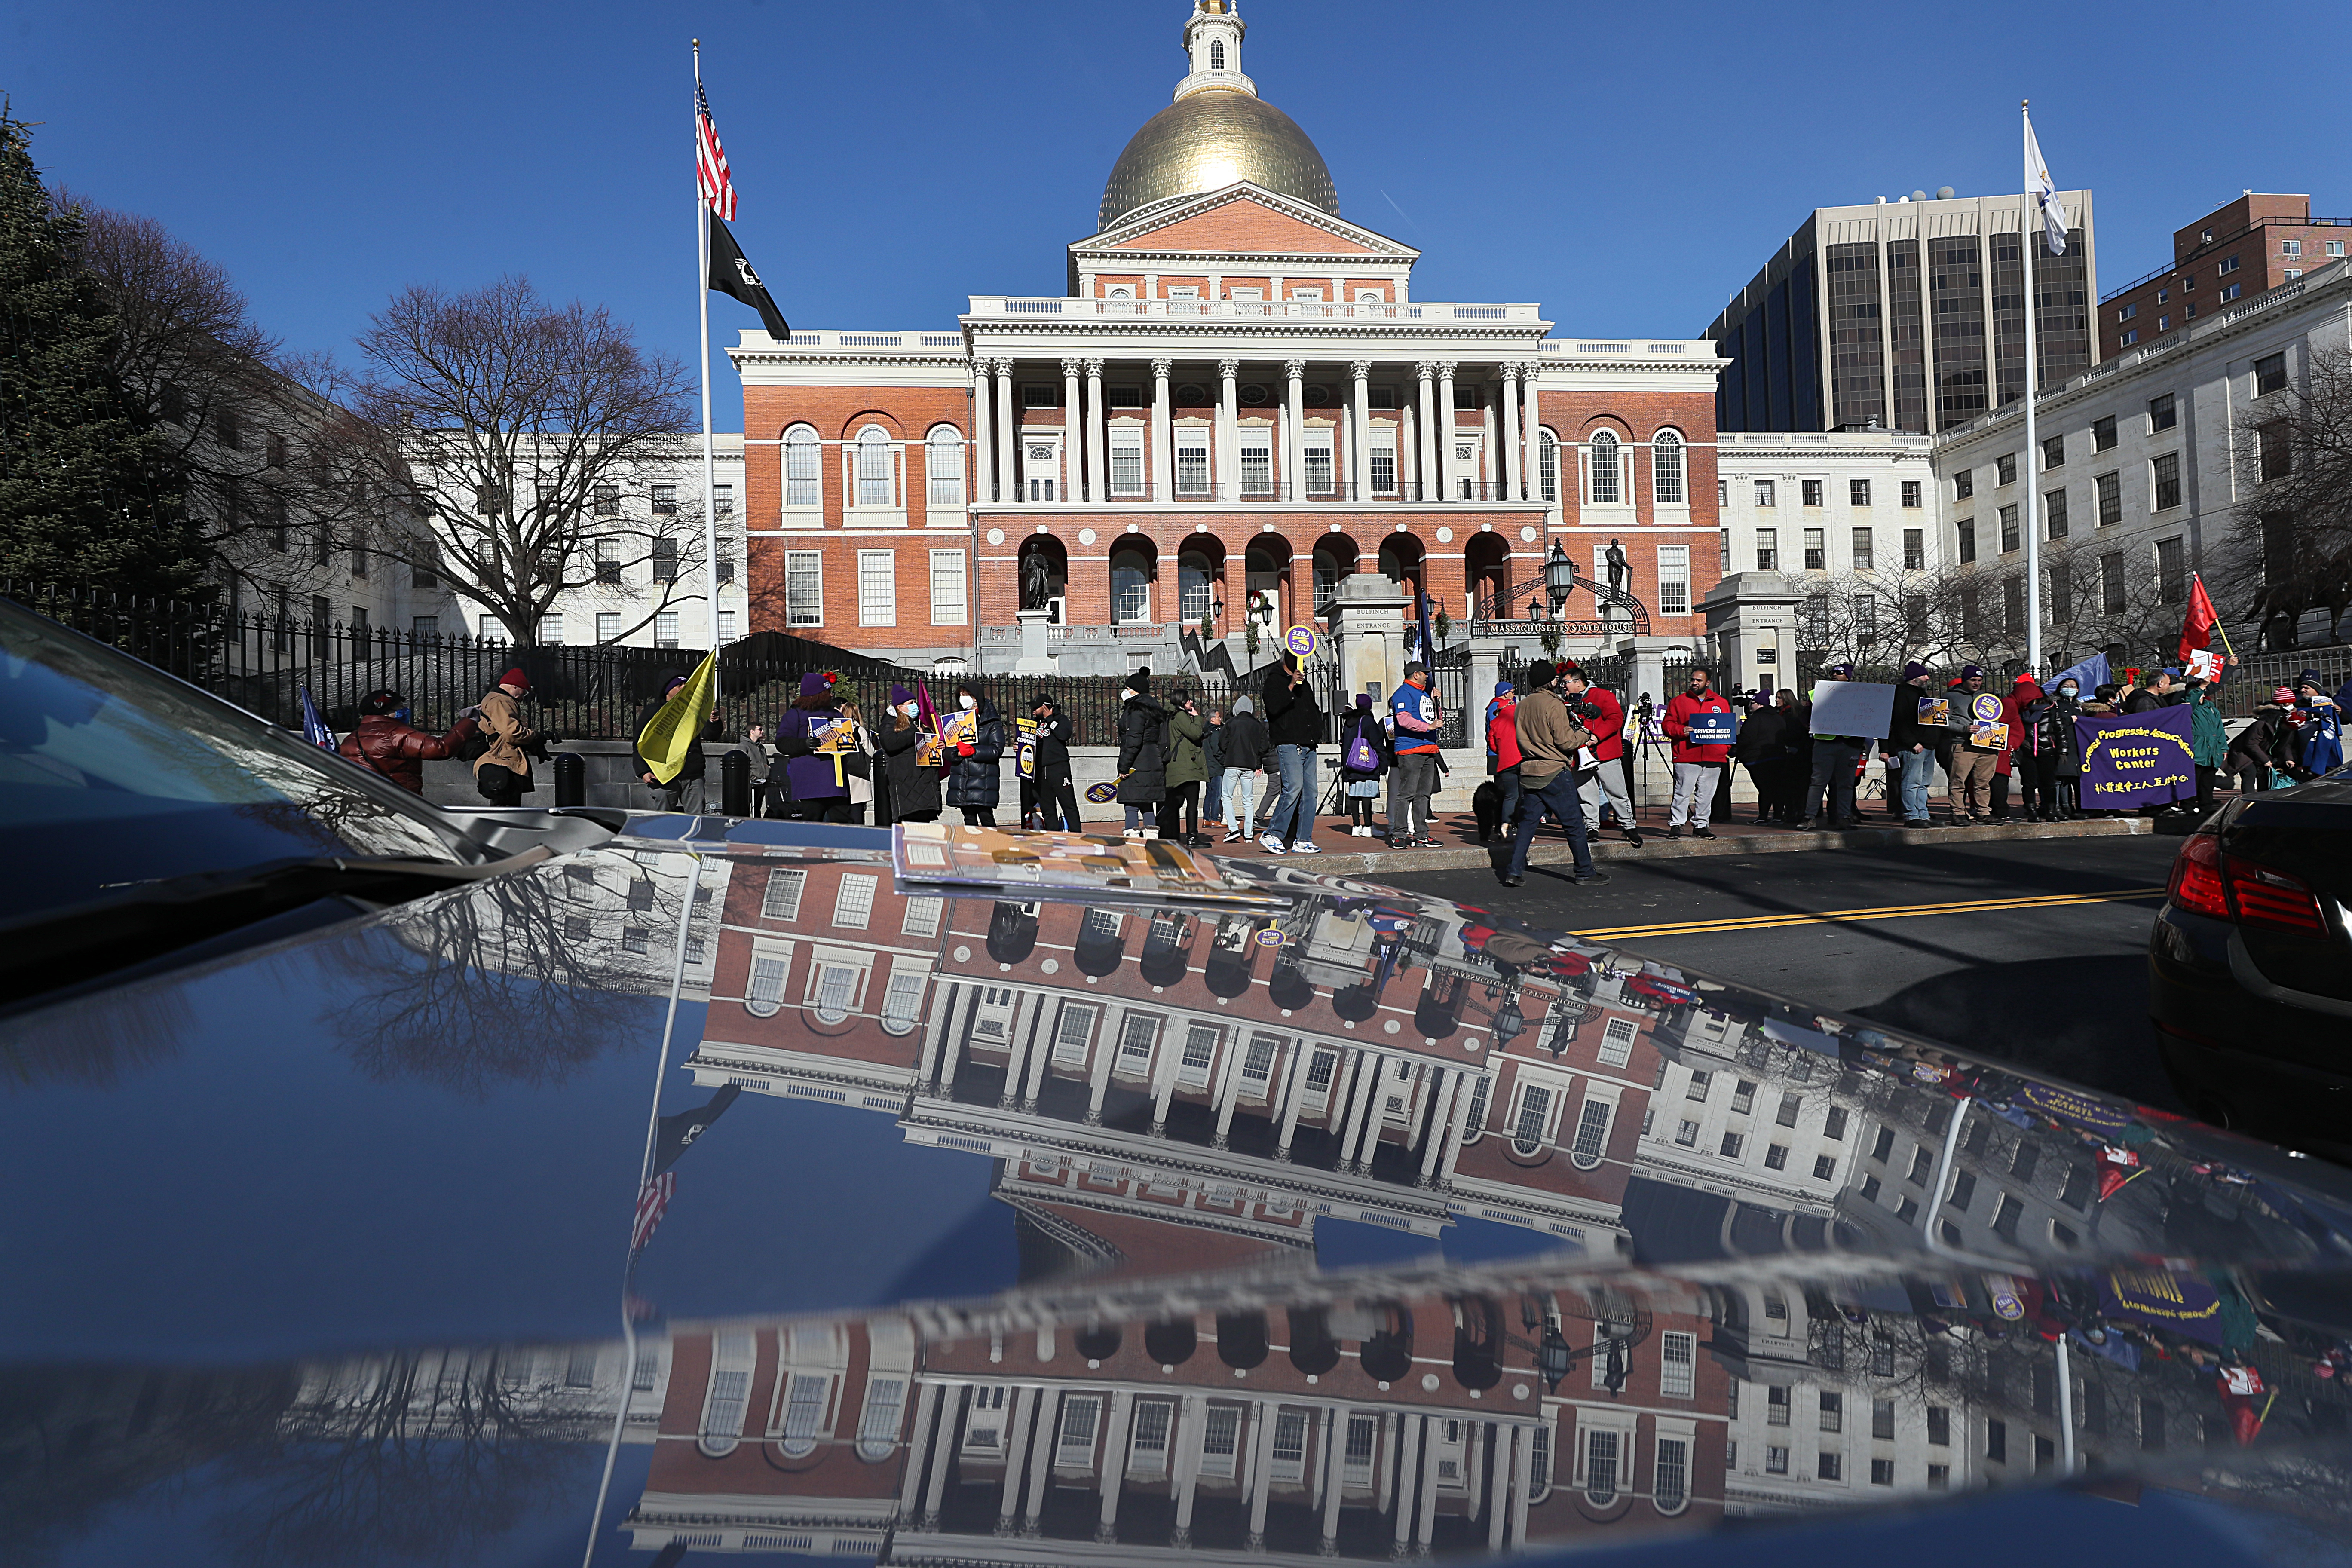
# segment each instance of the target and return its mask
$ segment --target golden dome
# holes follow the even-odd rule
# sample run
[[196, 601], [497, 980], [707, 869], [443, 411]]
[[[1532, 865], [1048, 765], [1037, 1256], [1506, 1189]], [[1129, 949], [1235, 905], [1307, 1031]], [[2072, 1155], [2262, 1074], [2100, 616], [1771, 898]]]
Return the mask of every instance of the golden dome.
[[1337, 216], [1339, 208], [1328, 167], [1311, 140], [1286, 114], [1249, 92], [1228, 87], [1189, 91], [1149, 120], [1130, 140], [1108, 176], [1098, 216], [1098, 233], [1127, 214], [1168, 197], [1213, 191], [1243, 180], [1299, 199]]

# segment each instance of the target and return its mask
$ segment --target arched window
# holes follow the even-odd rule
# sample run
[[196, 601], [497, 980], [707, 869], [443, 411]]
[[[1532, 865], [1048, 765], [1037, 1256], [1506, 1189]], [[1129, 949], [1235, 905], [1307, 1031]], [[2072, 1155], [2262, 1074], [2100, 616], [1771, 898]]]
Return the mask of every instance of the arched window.
[[1113, 555], [1111, 562], [1112, 604], [1114, 621], [1120, 624], [1140, 624], [1150, 622], [1150, 562], [1141, 552], [1125, 549]]
[[1678, 434], [1671, 429], [1661, 429], [1653, 437], [1653, 466], [1654, 499], [1656, 505], [1679, 507], [1686, 504], [1684, 463], [1684, 444]]
[[1210, 46], [1210, 69], [1221, 72], [1226, 68], [1226, 54], [1224, 43], [1220, 39], [1212, 39]]
[[962, 503], [963, 448], [961, 431], [952, 426], [941, 425], [929, 431], [926, 445], [929, 504], [934, 508], [953, 508]]
[[805, 425], [795, 425], [784, 435], [785, 478], [785, 506], [798, 508], [814, 508], [821, 505], [820, 444], [816, 430]]
[[1538, 466], [1541, 499], [1547, 503], [1557, 504], [1559, 498], [1559, 459], [1557, 437], [1551, 430], [1545, 428], [1539, 431], [1538, 452]]
[[1188, 626], [1196, 626], [1213, 615], [1213, 599], [1209, 561], [1207, 555], [1195, 552], [1185, 552], [1179, 556], [1180, 619]]
[[715, 1337], [714, 1352], [698, 1436], [698, 1449], [709, 1458], [722, 1458], [739, 1446], [747, 1412], [750, 1385], [755, 1360], [752, 1334], [746, 1332], [721, 1332]]
[[888, 509], [893, 503], [892, 455], [888, 434], [878, 426], [870, 426], [858, 432], [856, 451], [856, 505], [861, 508]]
[[869, 1374], [856, 1443], [856, 1453], [863, 1461], [877, 1462], [888, 1458], [896, 1448], [903, 1416], [908, 1383], [906, 1376], [884, 1376]]
[[1591, 437], [1589, 454], [1591, 504], [1597, 507], [1615, 506], [1622, 503], [1619, 460], [1620, 446], [1616, 437], [1610, 430], [1602, 429], [1595, 432]]

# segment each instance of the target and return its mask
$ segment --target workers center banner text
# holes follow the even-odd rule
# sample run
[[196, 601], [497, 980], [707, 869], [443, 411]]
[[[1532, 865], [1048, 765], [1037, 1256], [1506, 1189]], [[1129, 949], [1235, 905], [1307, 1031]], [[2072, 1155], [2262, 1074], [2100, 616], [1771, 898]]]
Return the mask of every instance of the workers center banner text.
[[2077, 717], [2074, 722], [2082, 761], [2081, 804], [2086, 809], [2124, 809], [2193, 797], [2197, 792], [2192, 750], [2192, 712], [2187, 705], [2177, 705], [2130, 715]]

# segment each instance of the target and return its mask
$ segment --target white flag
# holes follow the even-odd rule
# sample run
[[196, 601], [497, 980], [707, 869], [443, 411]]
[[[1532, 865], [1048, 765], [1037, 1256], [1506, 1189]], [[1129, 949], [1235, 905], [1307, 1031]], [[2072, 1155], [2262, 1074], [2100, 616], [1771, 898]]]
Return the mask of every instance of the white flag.
[[2024, 150], [2029, 196], [2038, 203], [2043, 221], [2047, 244], [2053, 256], [2065, 253], [2067, 226], [2063, 207], [2058, 201], [2055, 188], [2041, 153], [2029, 117], [2024, 125]]

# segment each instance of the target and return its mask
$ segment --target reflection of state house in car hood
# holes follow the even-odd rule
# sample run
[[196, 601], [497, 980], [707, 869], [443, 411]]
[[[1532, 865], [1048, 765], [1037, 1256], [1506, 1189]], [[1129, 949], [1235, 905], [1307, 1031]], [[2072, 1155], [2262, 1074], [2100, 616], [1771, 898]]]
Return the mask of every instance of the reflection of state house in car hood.
[[[2352, 1324], [2340, 1281], [2352, 1212], [2313, 1190], [2339, 1173], [2159, 1113], [2037, 1080], [1444, 900], [1152, 846], [931, 832], [934, 855], [864, 830], [716, 822], [724, 840], [633, 837], [9, 1023], [24, 1190], [10, 1253], [33, 1261], [8, 1312], [1, 1501], [13, 1539], [68, 1563], [169, 1514], [193, 1561], [343, 1561], [364, 1542], [467, 1562], [543, 1561], [590, 1534], [610, 1437], [620, 1436], [596, 1560], [650, 1563], [655, 1549], [1001, 1564], [1600, 1548], [1766, 1514], [2104, 1474], [2345, 1529], [2345, 1394], [2316, 1371]], [[89, 1160], [130, 1136], [159, 1180], [127, 1189]], [[710, 1108], [654, 1140], [666, 1170], [639, 1203], [648, 1118]], [[621, 1290], [635, 1213], [644, 1250]]]

